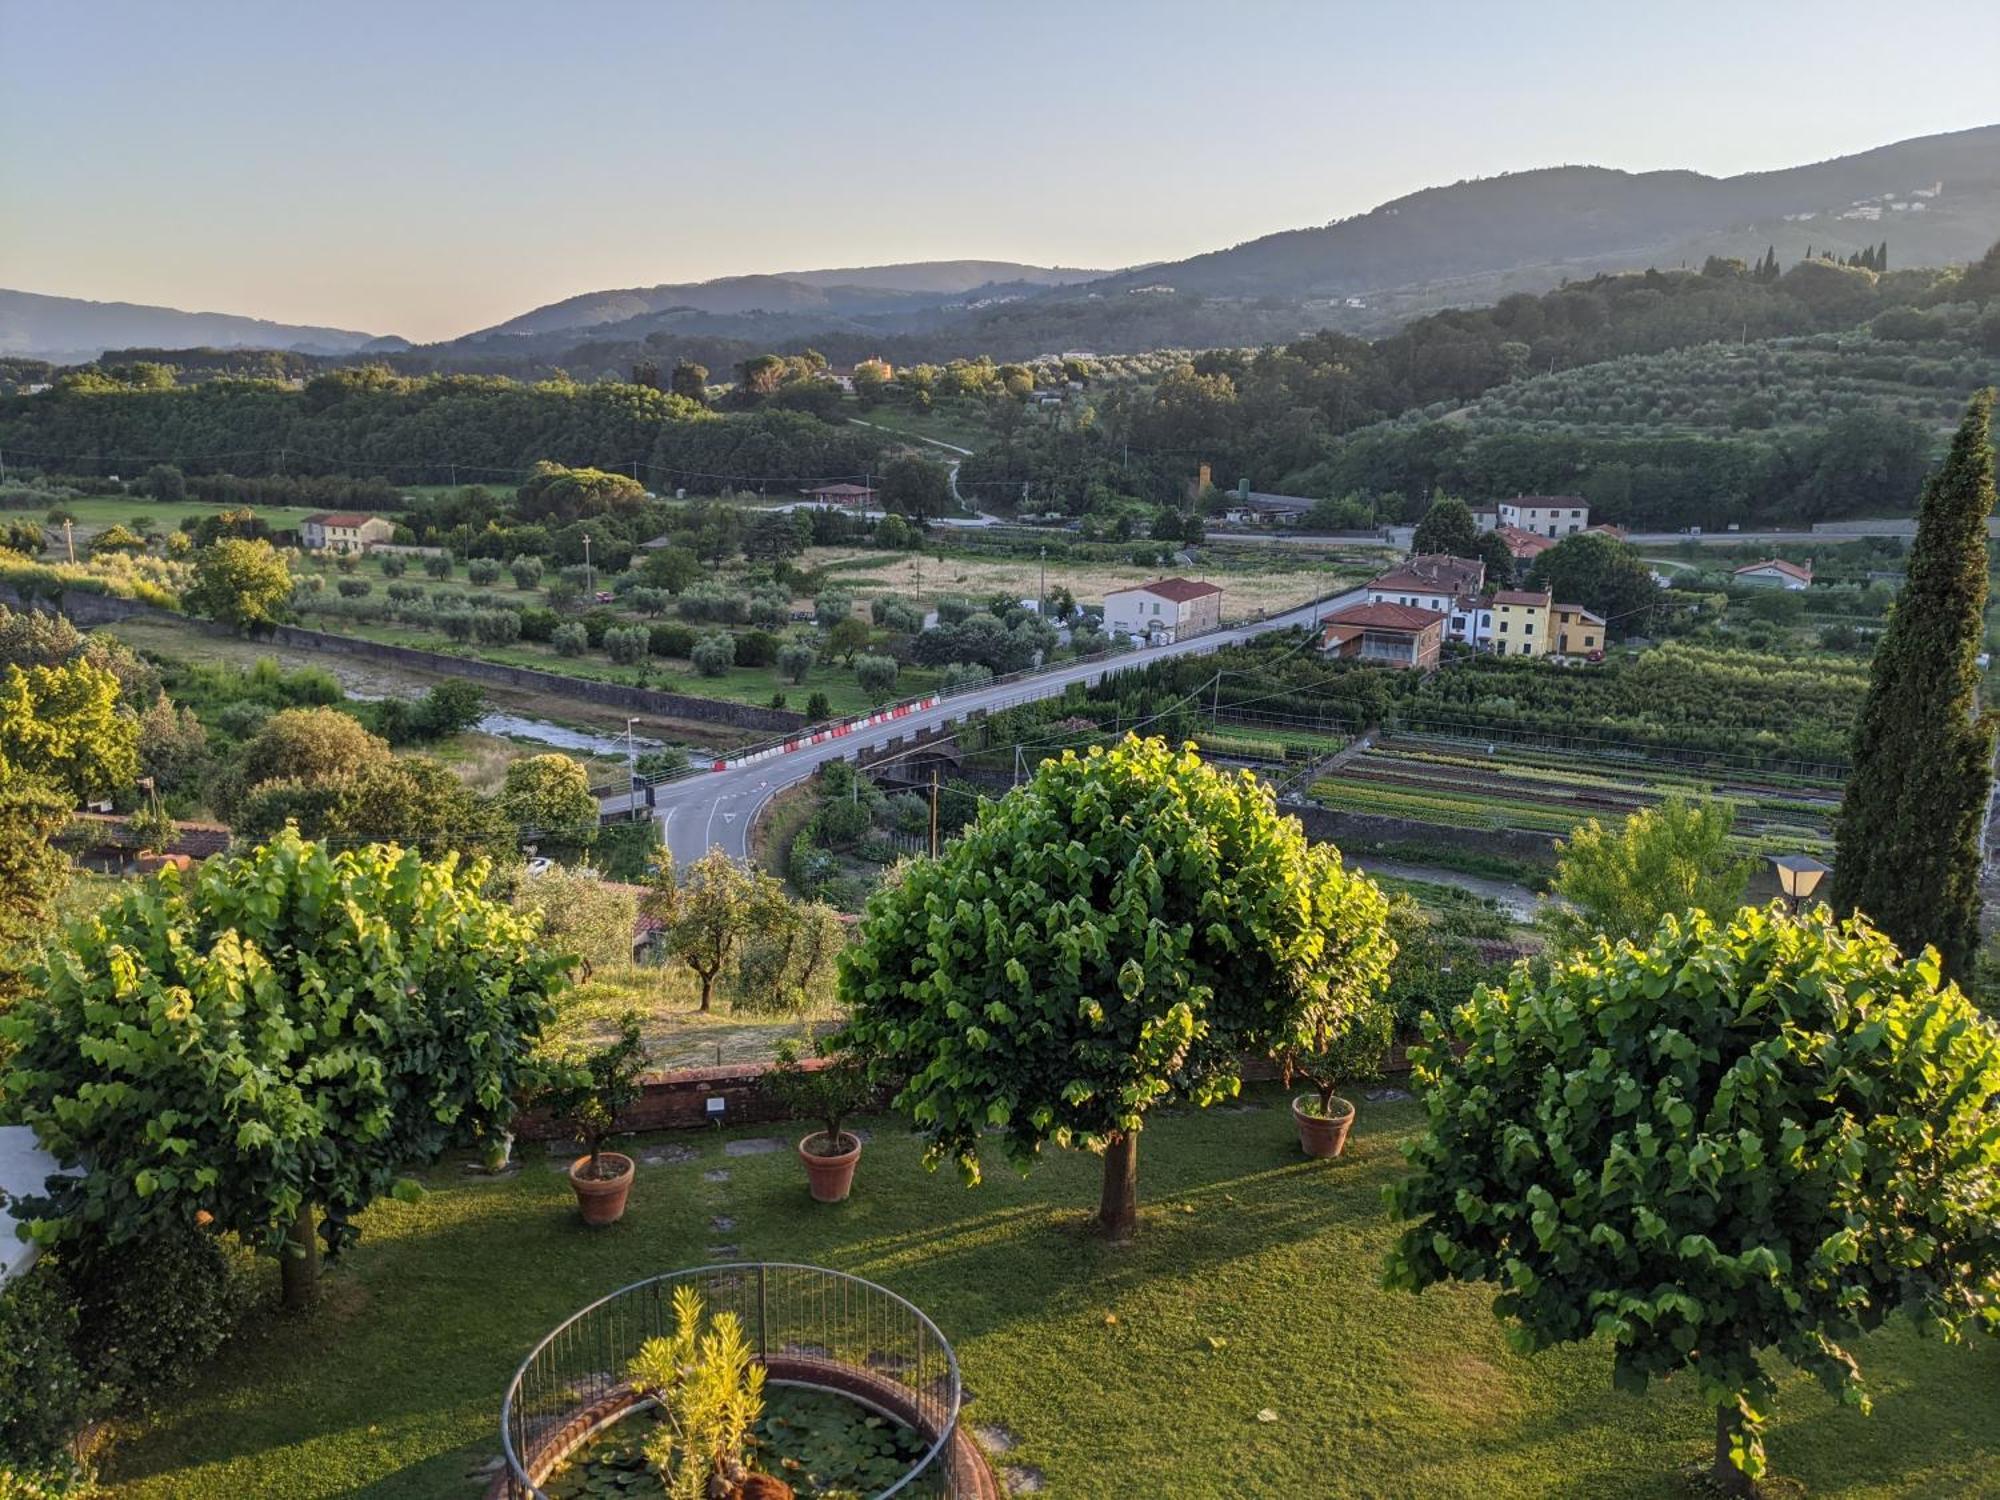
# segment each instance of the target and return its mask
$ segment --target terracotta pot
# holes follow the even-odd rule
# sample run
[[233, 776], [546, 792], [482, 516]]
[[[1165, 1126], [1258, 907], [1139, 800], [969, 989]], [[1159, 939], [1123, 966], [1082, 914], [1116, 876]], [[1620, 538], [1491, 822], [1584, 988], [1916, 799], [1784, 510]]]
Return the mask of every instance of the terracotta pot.
[[1302, 1149], [1307, 1156], [1317, 1158], [1332, 1158], [1341, 1155], [1355, 1116], [1355, 1106], [1349, 1101], [1336, 1097], [1332, 1101], [1332, 1118], [1315, 1114], [1319, 1102], [1316, 1095], [1299, 1095], [1292, 1102], [1292, 1111]]
[[843, 1201], [848, 1197], [862, 1148], [858, 1138], [845, 1131], [840, 1139], [851, 1144], [846, 1151], [831, 1155], [821, 1154], [810, 1149], [813, 1143], [826, 1141], [826, 1132], [815, 1132], [798, 1142], [798, 1155], [806, 1167], [811, 1194], [816, 1201], [827, 1203]]
[[582, 1220], [586, 1225], [599, 1226], [614, 1223], [623, 1216], [635, 1173], [635, 1165], [631, 1158], [619, 1153], [605, 1151], [600, 1154], [600, 1167], [614, 1174], [606, 1177], [588, 1177], [590, 1157], [579, 1157], [570, 1167], [569, 1180], [577, 1199]]

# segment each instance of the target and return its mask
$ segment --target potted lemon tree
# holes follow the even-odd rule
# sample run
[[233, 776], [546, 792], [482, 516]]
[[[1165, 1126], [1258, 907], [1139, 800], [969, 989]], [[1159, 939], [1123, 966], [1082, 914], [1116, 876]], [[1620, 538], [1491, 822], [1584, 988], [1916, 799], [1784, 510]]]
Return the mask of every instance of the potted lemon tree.
[[569, 1178], [585, 1225], [611, 1224], [622, 1217], [636, 1170], [630, 1156], [604, 1149], [605, 1142], [617, 1133], [619, 1117], [641, 1096], [641, 1077], [648, 1061], [637, 1014], [628, 1012], [620, 1020], [618, 1034], [609, 1043], [572, 1052], [550, 1068], [551, 1080], [540, 1101], [552, 1116], [567, 1123], [587, 1151], [570, 1165]]
[[1343, 1085], [1354, 1087], [1377, 1079], [1394, 1036], [1394, 1010], [1383, 998], [1367, 994], [1349, 1005], [1325, 1013], [1314, 1023], [1308, 1042], [1287, 1051], [1282, 1058], [1285, 1082], [1302, 1079], [1312, 1087], [1294, 1098], [1291, 1107], [1302, 1150], [1310, 1157], [1331, 1158], [1341, 1155], [1356, 1114], [1355, 1104], [1335, 1092]]
[[802, 1137], [796, 1149], [805, 1167], [812, 1196], [818, 1202], [840, 1202], [848, 1197], [861, 1153], [860, 1139], [844, 1129], [845, 1118], [867, 1105], [873, 1096], [865, 1058], [858, 1050], [810, 1037], [812, 1057], [807, 1060], [803, 1043], [795, 1038], [783, 1043], [764, 1082], [778, 1102], [792, 1114], [821, 1122], [825, 1128]]

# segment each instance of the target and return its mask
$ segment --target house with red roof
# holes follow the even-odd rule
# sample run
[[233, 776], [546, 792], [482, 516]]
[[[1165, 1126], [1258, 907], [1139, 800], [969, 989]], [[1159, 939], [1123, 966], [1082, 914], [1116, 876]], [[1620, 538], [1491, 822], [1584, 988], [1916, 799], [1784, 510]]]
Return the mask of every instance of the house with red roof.
[[1322, 625], [1321, 648], [1328, 656], [1399, 669], [1430, 669], [1437, 665], [1448, 615], [1442, 611], [1393, 603], [1363, 603], [1341, 611], [1327, 618]]
[[382, 516], [353, 512], [332, 512], [309, 515], [299, 523], [302, 545], [309, 551], [367, 552], [374, 544], [392, 541], [394, 534], [394, 523]]
[[1107, 593], [1104, 605], [1105, 631], [1132, 636], [1143, 643], [1167, 644], [1220, 627], [1221, 586], [1174, 577]]
[[1736, 568], [1733, 572], [1734, 581], [1739, 585], [1778, 588], [1790, 591], [1808, 590], [1814, 580], [1810, 560], [1802, 566], [1776, 557]]

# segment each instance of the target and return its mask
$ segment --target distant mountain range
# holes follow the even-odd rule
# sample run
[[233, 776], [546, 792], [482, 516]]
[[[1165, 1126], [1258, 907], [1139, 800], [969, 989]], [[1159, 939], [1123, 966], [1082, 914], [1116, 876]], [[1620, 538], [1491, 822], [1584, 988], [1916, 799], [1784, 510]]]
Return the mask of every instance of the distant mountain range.
[[0, 289], [0, 356], [17, 355], [74, 364], [94, 360], [103, 350], [128, 347], [189, 348], [268, 348], [332, 356], [409, 349], [405, 340], [328, 327], [286, 324], [233, 314], [197, 312], [122, 302], [102, 302]]
[[[1710, 255], [1757, 258], [1771, 245], [1788, 265], [1811, 248], [1844, 254], [1888, 241], [1891, 268], [1972, 261], [2000, 236], [2000, 125], [1914, 139], [1815, 164], [1717, 179], [1686, 170], [1633, 173], [1592, 166], [1558, 166], [1421, 190], [1351, 219], [1271, 235], [1183, 260], [1112, 272], [973, 260], [820, 270], [582, 293], [411, 355], [416, 364], [612, 369], [625, 359], [740, 343], [775, 350], [813, 342], [839, 362], [878, 350], [903, 359], [983, 352], [1015, 359], [1077, 346], [1115, 353], [1149, 348], [1263, 342], [1322, 327], [1374, 334], [1441, 306], [1480, 304], [1601, 272], [1700, 264]], [[341, 356], [406, 349], [403, 341], [243, 318], [0, 292], [0, 352], [76, 358], [123, 346], [262, 346]]]

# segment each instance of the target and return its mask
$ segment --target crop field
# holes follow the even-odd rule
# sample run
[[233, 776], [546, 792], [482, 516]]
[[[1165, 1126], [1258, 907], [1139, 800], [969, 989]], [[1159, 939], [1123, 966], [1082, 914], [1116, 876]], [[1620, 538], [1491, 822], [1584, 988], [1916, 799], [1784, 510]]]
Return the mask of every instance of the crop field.
[[1440, 739], [1394, 736], [1343, 764], [1338, 772], [1313, 784], [1312, 799], [1334, 810], [1391, 816], [1457, 830], [1518, 830], [1565, 838], [1588, 819], [1612, 824], [1673, 794], [1727, 799], [1737, 807], [1735, 843], [1746, 854], [1793, 852], [1823, 854], [1829, 847], [1842, 789], [1837, 781], [1763, 774], [1709, 776], [1604, 756], [1495, 746], [1491, 749]]
[[[1385, 556], [1362, 549], [1331, 549], [1266, 545], [1243, 548], [1204, 547], [1200, 566], [1148, 565], [1112, 560], [1077, 561], [1050, 555], [1045, 574], [1049, 591], [1066, 588], [1081, 603], [1098, 605], [1109, 592], [1181, 573], [1218, 583], [1223, 589], [1222, 613], [1226, 622], [1284, 611], [1362, 581], [1382, 570]], [[946, 596], [1035, 598], [1044, 576], [1040, 560], [1034, 556], [981, 555], [968, 551], [891, 554], [855, 548], [817, 548], [807, 554], [804, 564], [827, 569], [831, 578], [863, 600], [889, 595], [920, 601], [927, 609]]]
[[[205, 502], [191, 498], [174, 502], [159, 502], [133, 495], [106, 495], [67, 499], [55, 503], [74, 518], [76, 536], [79, 542], [114, 524], [136, 527], [148, 523], [163, 533], [177, 529], [184, 518], [243, 508], [235, 503]], [[316, 509], [262, 505], [255, 507], [258, 516], [275, 530], [294, 528], [307, 515], [318, 513]], [[26, 511], [22, 512], [0, 512], [0, 520], [18, 516], [29, 519], [39, 519], [43, 512]]]

